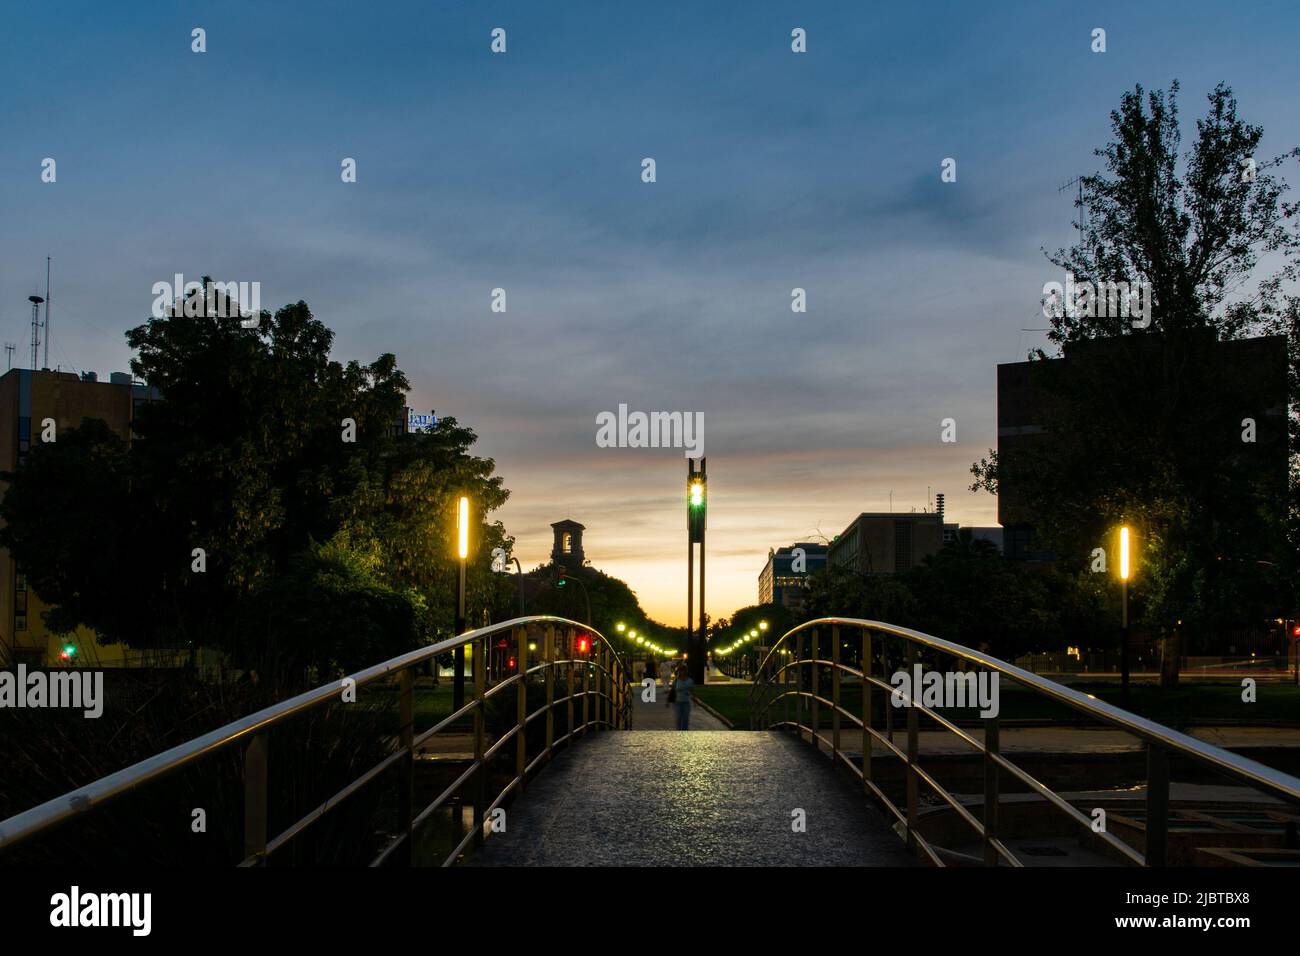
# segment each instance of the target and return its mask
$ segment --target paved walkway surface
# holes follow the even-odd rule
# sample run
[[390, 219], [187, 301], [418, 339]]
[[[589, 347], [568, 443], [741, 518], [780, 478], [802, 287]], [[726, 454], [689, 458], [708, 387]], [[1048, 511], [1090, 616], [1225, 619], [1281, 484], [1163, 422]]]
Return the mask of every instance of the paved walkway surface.
[[[647, 702], [642, 699], [643, 690], [640, 686], [634, 687], [632, 723], [632, 731], [672, 731], [676, 729], [675, 707], [666, 703], [668, 690], [662, 683], [656, 686], [656, 698], [654, 703]], [[724, 724], [697, 704], [692, 704], [690, 722], [690, 730], [718, 731], [729, 730]]]
[[[599, 732], [567, 749], [544, 769], [509, 810], [506, 832], [491, 836], [470, 864], [494, 866], [775, 866], [786, 865], [907, 866], [916, 860], [847, 776], [836, 772], [829, 762], [789, 735], [766, 732], [693, 733], [670, 731]], [[793, 832], [792, 810], [806, 812], [806, 832]]]

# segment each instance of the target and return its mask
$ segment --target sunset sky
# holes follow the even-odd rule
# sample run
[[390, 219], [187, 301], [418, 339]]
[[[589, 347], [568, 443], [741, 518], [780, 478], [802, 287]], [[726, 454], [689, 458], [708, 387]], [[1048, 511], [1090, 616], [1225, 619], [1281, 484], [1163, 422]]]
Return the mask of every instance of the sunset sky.
[[[54, 258], [51, 366], [106, 373], [128, 367], [123, 331], [148, 317], [152, 284], [176, 274], [260, 282], [264, 309], [302, 298], [335, 333], [339, 359], [395, 353], [414, 386], [410, 404], [473, 427], [513, 495], [500, 513], [526, 569], [547, 558], [552, 520], [580, 520], [592, 564], [629, 582], [650, 614], [669, 625], [685, 622], [685, 460], [680, 449], [597, 448], [596, 415], [618, 410], [702, 412], [710, 480], [708, 610], [715, 618], [752, 603], [768, 548], [839, 533], [859, 511], [924, 508], [928, 491], [947, 493], [949, 521], [994, 525], [995, 500], [968, 492], [970, 463], [996, 443], [995, 368], [1042, 344], [1041, 286], [1059, 276], [1040, 252], [1072, 242], [1072, 177], [1093, 172], [1122, 92], [1181, 80], [1185, 143], [1215, 82], [1232, 84], [1246, 120], [1264, 126], [1267, 157], [1300, 142], [1295, 45], [1300, 14], [1293, 0], [1230, 7], [1200, 0], [1154, 4], [1026, 3], [993, 11], [980, 4], [527, 2], [314, 3], [307, 17], [268, 3], [29, 4], [0, 11], [0, 333], [26, 365], [30, 293], [44, 291], [46, 254]], [[508, 53], [489, 52], [492, 28], [507, 29]], [[58, 160], [58, 183], [40, 182], [42, 158]], [[807, 29], [808, 53], [791, 53], [790, 30]], [[807, 289], [808, 313], [790, 312], [793, 287]], [[940, 442], [942, 418], [956, 418], [958, 443]], [[206, 29], [208, 53], [191, 53], [191, 28]], [[489, 311], [492, 288], [508, 292], [507, 313]], [[343, 158], [357, 159], [357, 183], [340, 182]], [[1090, 51], [1092, 28], [1107, 29], [1107, 52]], [[939, 181], [944, 158], [957, 159], [957, 183]], [[641, 182], [642, 158], [656, 159], [657, 183]]]

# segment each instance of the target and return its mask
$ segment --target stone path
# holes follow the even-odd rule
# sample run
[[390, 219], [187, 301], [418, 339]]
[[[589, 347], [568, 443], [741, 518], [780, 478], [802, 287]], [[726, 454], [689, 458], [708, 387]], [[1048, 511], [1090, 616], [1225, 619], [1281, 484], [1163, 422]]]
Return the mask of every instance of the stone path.
[[[642, 701], [642, 691], [640, 687], [634, 687], [632, 725], [632, 731], [675, 731], [675, 707], [666, 704], [668, 690], [662, 683], [656, 686], [656, 699], [654, 703]], [[724, 724], [697, 704], [693, 704], [691, 709], [690, 730], [721, 731], [728, 729]]]
[[[641, 732], [601, 732], [560, 753], [509, 809], [506, 832], [492, 835], [470, 865], [505, 866], [906, 866], [916, 862], [876, 809], [869, 805], [850, 778], [791, 736], [768, 732], [698, 733], [648, 730]], [[806, 833], [792, 831], [792, 810], [806, 811]]]

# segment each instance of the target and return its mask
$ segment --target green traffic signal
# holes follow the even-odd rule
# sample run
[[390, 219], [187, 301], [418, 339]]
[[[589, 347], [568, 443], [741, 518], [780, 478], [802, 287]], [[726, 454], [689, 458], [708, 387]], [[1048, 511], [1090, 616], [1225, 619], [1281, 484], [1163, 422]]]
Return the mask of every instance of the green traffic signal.
[[707, 491], [706, 480], [702, 475], [694, 474], [688, 479], [688, 540], [692, 542], [702, 541], [707, 509]]

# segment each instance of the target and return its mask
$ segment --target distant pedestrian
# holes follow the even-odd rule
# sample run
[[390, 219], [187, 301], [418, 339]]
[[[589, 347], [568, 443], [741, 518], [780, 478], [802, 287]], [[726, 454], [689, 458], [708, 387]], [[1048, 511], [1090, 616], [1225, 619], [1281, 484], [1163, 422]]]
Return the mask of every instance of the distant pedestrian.
[[672, 683], [669, 693], [669, 698], [675, 708], [676, 720], [676, 730], [682, 731], [689, 730], [689, 726], [694, 682], [690, 677], [687, 667], [683, 664], [679, 664], [676, 671], [676, 678]]
[[646, 661], [644, 676], [657, 684], [658, 682], [658, 670], [657, 663], [651, 655]]

